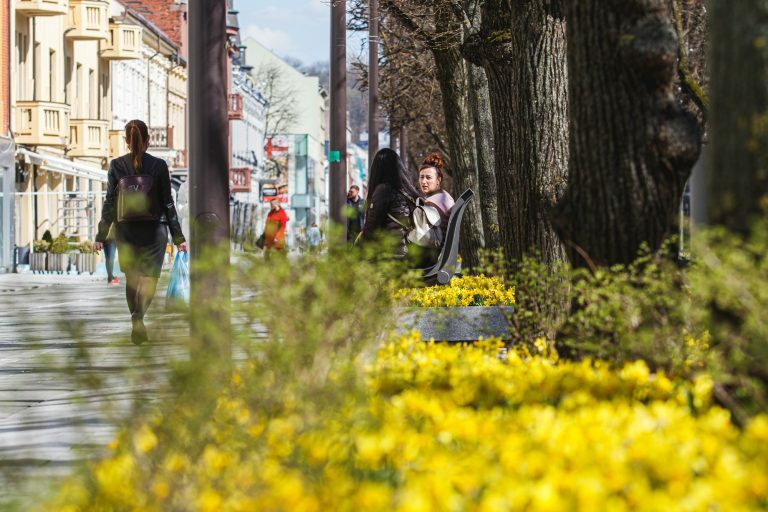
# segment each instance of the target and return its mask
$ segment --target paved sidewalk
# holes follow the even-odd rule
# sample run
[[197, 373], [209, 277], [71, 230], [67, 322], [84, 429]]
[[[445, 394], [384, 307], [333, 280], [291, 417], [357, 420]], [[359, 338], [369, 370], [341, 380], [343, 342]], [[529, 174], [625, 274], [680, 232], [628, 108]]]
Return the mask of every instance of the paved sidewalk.
[[0, 502], [15, 495], [24, 495], [29, 481], [49, 482], [50, 477], [67, 474], [81, 461], [98, 456], [112, 439], [118, 425], [140, 404], [155, 399], [164, 392], [169, 362], [188, 357], [184, 341], [189, 333], [186, 324], [176, 315], [165, 313], [164, 280], [158, 288], [158, 294], [147, 317], [152, 343], [147, 348], [134, 346], [129, 340], [130, 323], [124, 296], [124, 285], [107, 286], [104, 277], [65, 275], [0, 274], [0, 490]]

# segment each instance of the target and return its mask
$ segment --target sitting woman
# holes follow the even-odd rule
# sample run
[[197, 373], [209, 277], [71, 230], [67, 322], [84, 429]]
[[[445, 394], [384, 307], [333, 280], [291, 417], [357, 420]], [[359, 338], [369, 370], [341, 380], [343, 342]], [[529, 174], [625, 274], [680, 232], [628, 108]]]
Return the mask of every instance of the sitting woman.
[[440, 214], [441, 219], [440, 242], [442, 244], [444, 233], [446, 232], [452, 207], [454, 206], [455, 202], [451, 195], [442, 188], [443, 176], [444, 160], [440, 153], [434, 152], [426, 157], [419, 169], [419, 184], [422, 196], [425, 200], [426, 204], [436, 207]]
[[391, 149], [385, 148], [377, 151], [370, 168], [366, 214], [362, 231], [358, 239], [364, 241], [370, 241], [387, 234], [394, 235], [396, 240], [393, 256], [398, 259], [405, 259], [408, 254], [408, 247], [406, 243], [404, 226], [410, 222], [410, 216], [414, 208], [416, 198], [419, 194], [408, 178], [406, 169], [397, 153]]

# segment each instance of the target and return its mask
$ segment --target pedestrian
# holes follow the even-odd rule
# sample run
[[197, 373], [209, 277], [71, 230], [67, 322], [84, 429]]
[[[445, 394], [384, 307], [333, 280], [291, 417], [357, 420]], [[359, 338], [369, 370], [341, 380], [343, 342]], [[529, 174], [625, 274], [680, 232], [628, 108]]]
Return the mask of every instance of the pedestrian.
[[313, 222], [311, 226], [308, 229], [307, 234], [310, 250], [311, 253], [315, 253], [319, 250], [322, 239], [322, 235], [319, 227], [316, 222]]
[[108, 285], [115, 285], [120, 284], [120, 280], [114, 275], [114, 265], [116, 248], [116, 244], [114, 239], [107, 238], [107, 241], [103, 245], [107, 275], [107, 281]]
[[445, 161], [440, 153], [434, 152], [426, 157], [419, 169], [419, 186], [423, 197], [428, 205], [436, 207], [440, 213], [441, 221], [441, 235], [440, 240], [441, 244], [446, 230], [452, 207], [454, 206], [455, 202], [452, 196], [442, 188], [443, 180], [443, 170], [445, 165]]
[[139, 120], [132, 120], [125, 126], [125, 137], [130, 153], [112, 160], [108, 174], [107, 191], [95, 246], [97, 250], [102, 248], [110, 228], [114, 224], [120, 266], [126, 277], [126, 298], [132, 321], [132, 340], [136, 345], [149, 341], [144, 321], [145, 315], [154, 297], [165, 254], [169, 229], [179, 251], [187, 251], [187, 245], [181, 228], [171, 192], [170, 174], [166, 162], [147, 153], [149, 136], [147, 125]]
[[347, 216], [347, 241], [353, 243], [357, 238], [363, 227], [364, 223], [365, 210], [364, 201], [360, 194], [360, 189], [356, 184], [349, 187], [346, 204], [347, 208], [346, 212]]
[[414, 207], [418, 192], [408, 177], [406, 169], [397, 153], [388, 147], [377, 151], [370, 168], [368, 191], [369, 196], [363, 229], [360, 237], [361, 241], [371, 241], [385, 233], [395, 237], [396, 242], [392, 255], [397, 259], [405, 259], [408, 254], [408, 249], [404, 227], [410, 223], [410, 217]]
[[264, 254], [265, 258], [269, 258], [270, 251], [275, 250], [279, 254], [284, 255], [286, 250], [286, 230], [288, 219], [286, 212], [281, 207], [278, 200], [275, 199], [270, 202], [270, 211], [267, 217], [264, 232]]

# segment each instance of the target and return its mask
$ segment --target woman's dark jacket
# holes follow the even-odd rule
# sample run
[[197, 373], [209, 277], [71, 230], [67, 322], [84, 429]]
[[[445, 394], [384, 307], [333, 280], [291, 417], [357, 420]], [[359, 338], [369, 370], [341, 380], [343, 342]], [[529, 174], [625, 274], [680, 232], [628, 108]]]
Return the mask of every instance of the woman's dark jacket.
[[414, 206], [413, 200], [406, 197], [403, 193], [387, 184], [379, 184], [367, 201], [367, 208], [361, 240], [371, 240], [383, 231], [395, 234], [399, 241], [395, 251], [396, 255], [403, 256], [407, 254], [404, 225], [408, 225]]
[[[157, 194], [157, 200], [151, 202], [152, 207], [157, 210], [152, 212], [159, 220], [159, 223], [167, 224], [170, 230], [175, 245], [185, 242], [171, 192], [170, 172], [165, 161], [145, 153], [142, 158], [142, 166], [139, 174], [152, 175], [154, 182], [153, 193]], [[130, 154], [112, 160], [108, 174], [108, 186], [96, 240], [102, 243], [106, 242], [108, 232], [115, 219], [115, 208], [118, 191], [118, 183], [121, 178], [134, 173]]]

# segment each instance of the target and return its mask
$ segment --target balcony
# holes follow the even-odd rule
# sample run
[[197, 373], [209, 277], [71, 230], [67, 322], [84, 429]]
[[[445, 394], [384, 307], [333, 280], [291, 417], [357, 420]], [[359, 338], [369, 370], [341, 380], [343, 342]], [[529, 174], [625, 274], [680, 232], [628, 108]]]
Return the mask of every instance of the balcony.
[[152, 148], [166, 148], [173, 149], [174, 146], [173, 141], [173, 127], [149, 127], [150, 142], [149, 147]]
[[108, 21], [109, 4], [107, 0], [69, 0], [69, 10], [68, 27], [65, 33], [70, 39], [77, 40], [107, 40], [110, 36], [110, 29]]
[[15, 6], [16, 12], [29, 16], [53, 16], [66, 15], [68, 11], [68, 0], [15, 0]]
[[102, 43], [101, 50], [101, 57], [110, 60], [120, 60], [141, 59], [142, 37], [142, 28], [138, 26], [125, 24], [113, 24], [109, 24], [109, 37]]
[[242, 192], [247, 193], [251, 192], [251, 168], [230, 168], [230, 192], [235, 193]]
[[108, 131], [109, 122], [102, 120], [78, 119], [70, 119], [70, 125], [69, 156], [78, 157], [94, 157], [105, 158], [110, 156], [109, 151], [110, 149]]
[[40, 146], [66, 146], [69, 134], [69, 120], [70, 106], [65, 104], [39, 101], [17, 101], [15, 108], [15, 120], [16, 142], [20, 144]]
[[230, 120], [240, 120], [244, 119], [243, 103], [243, 99], [241, 95], [236, 93], [228, 94], [228, 116]]

